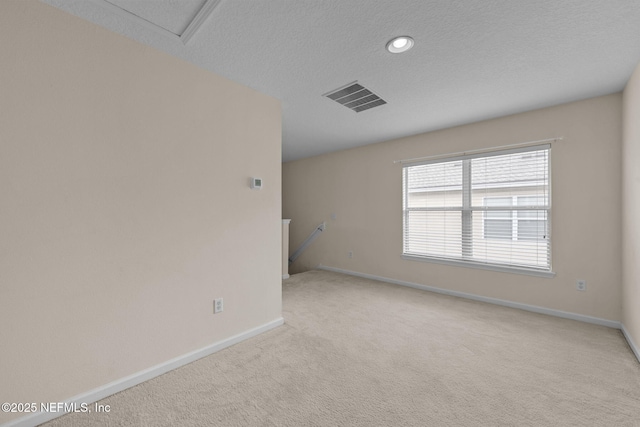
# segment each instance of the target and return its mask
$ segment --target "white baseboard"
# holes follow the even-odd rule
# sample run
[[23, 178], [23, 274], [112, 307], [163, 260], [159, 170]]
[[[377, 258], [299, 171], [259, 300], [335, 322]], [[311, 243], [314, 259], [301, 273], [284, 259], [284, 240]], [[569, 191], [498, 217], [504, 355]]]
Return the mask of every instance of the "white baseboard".
[[282, 274], [282, 279], [284, 280], [289, 278], [291, 276], [288, 274], [284, 274], [283, 276]]
[[504, 300], [472, 294], [440, 288], [415, 283], [362, 273], [321, 265], [318, 265], [318, 269], [340, 273], [409, 287], [437, 293], [452, 296], [504, 306], [542, 314], [554, 316], [594, 324], [608, 327], [616, 329], [621, 329], [621, 322], [604, 319], [568, 312]]
[[[131, 375], [112, 382], [63, 401], [71, 406], [76, 403], [79, 408], [81, 403], [90, 404], [168, 372], [226, 348], [284, 324], [284, 319], [281, 317], [272, 321], [210, 345], [167, 361]], [[39, 412], [9, 422], [1, 425], [1, 427], [32, 427], [64, 415], [66, 412]]]
[[624, 324], [621, 324], [621, 330], [631, 349], [635, 355], [639, 363], [640, 363], [640, 347], [636, 346], [636, 345], [631, 336], [625, 327]]

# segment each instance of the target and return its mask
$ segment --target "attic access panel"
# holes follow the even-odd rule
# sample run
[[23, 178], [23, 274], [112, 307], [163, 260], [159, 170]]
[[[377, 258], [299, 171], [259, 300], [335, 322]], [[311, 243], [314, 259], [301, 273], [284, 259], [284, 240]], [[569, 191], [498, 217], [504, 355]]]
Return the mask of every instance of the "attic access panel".
[[181, 35], [205, 4], [206, 0], [104, 0], [136, 16], [160, 27], [176, 35]]
[[384, 100], [374, 93], [360, 84], [355, 82], [344, 87], [339, 88], [323, 95], [336, 102], [348, 108], [357, 113], [363, 111], [386, 104]]
[[135, 22], [140, 26], [151, 30], [170, 38], [179, 40], [186, 45], [211, 14], [221, 0], [92, 0], [117, 16]]

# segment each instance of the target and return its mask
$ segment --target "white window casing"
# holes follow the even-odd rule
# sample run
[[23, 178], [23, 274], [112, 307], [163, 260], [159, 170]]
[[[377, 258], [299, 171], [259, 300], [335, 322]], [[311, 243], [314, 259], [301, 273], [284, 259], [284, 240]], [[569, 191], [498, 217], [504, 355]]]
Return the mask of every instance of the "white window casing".
[[550, 144], [532, 146], [403, 164], [403, 258], [435, 262], [550, 277], [553, 273], [551, 269], [551, 203]]

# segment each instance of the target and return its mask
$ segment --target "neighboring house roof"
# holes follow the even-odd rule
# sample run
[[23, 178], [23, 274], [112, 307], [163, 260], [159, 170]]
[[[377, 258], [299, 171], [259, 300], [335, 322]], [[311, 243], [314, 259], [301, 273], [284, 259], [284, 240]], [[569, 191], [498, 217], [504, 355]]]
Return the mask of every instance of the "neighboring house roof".
[[[480, 158], [471, 159], [471, 177], [473, 189], [530, 186], [545, 185], [547, 181], [548, 155], [547, 151], [536, 151]], [[462, 187], [463, 172], [462, 167], [463, 160], [454, 160], [408, 167], [407, 175], [409, 192], [460, 191]]]

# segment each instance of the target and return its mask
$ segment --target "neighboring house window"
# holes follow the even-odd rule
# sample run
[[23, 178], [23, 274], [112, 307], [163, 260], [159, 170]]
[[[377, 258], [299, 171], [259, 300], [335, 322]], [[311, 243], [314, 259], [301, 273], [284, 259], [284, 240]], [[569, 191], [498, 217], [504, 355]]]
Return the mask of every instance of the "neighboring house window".
[[[484, 239], [491, 239], [528, 240], [533, 241], [545, 239], [547, 228], [547, 218], [546, 211], [534, 210], [516, 210], [500, 211], [490, 210], [484, 211]], [[515, 196], [511, 197], [484, 197], [484, 206], [488, 207], [535, 206], [545, 205], [544, 198], [539, 196]]]
[[[514, 237], [513, 228], [513, 211], [507, 210], [508, 211], [486, 210], [484, 213], [484, 239], [506, 239], [510, 240]], [[484, 197], [484, 206], [489, 207], [508, 206], [512, 206], [512, 197]]]
[[545, 274], [551, 272], [550, 205], [550, 145], [447, 158], [405, 165], [403, 169], [403, 211], [404, 215], [403, 256], [408, 259], [421, 259], [439, 262], [503, 269]]

